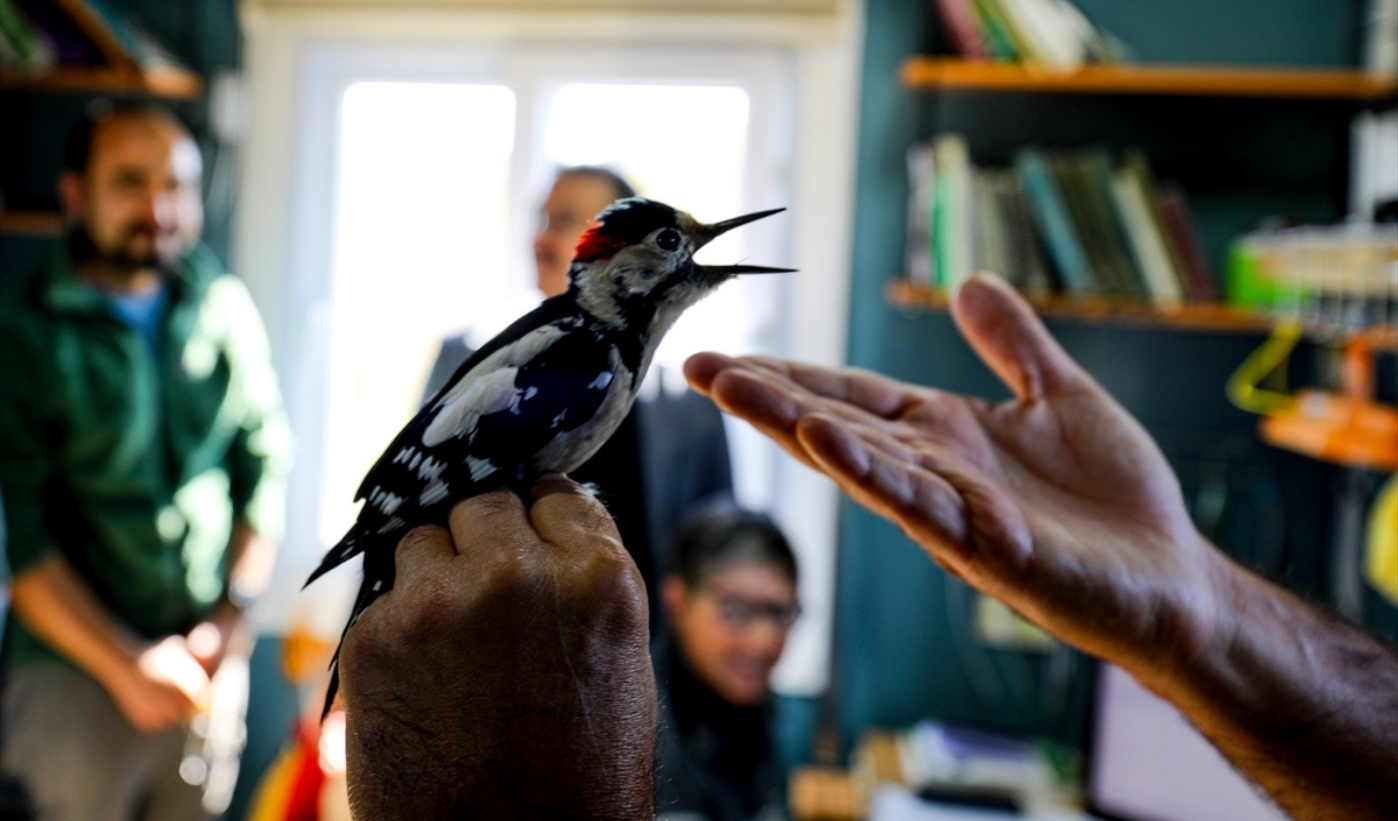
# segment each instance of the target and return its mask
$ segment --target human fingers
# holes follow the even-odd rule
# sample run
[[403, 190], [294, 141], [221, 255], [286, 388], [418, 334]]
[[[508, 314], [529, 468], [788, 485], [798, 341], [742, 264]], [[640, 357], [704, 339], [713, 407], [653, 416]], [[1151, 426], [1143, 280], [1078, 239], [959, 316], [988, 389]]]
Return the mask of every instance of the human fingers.
[[773, 363], [752, 359], [723, 359], [721, 366], [706, 382], [709, 395], [722, 410], [746, 421], [782, 446], [795, 457], [810, 466], [815, 467], [794, 436], [794, 426], [803, 413], [822, 412], [845, 419], [854, 424], [886, 424], [883, 420], [845, 402], [819, 396], [788, 378], [782, 371], [786, 363]]
[[728, 367], [734, 360], [729, 357], [710, 352], [700, 352], [689, 357], [683, 365], [683, 371], [689, 383], [696, 391], [705, 395], [710, 395], [712, 381], [717, 374]]
[[193, 708], [178, 690], [172, 686], [166, 686], [157, 691], [153, 687], [151, 693], [144, 702], [138, 705], [130, 705], [124, 711], [131, 722], [142, 734], [153, 734], [164, 730], [180, 722]]
[[960, 331], [979, 356], [1022, 401], [1033, 401], [1073, 387], [1091, 383], [1091, 379], [1060, 346], [1024, 299], [1002, 280], [992, 275], [977, 274], [962, 284], [952, 299], [952, 314]]
[[1017, 584], [1033, 544], [1023, 514], [972, 456], [928, 440], [911, 447], [875, 429], [854, 427], [817, 414], [802, 419], [797, 432], [811, 458], [855, 500], [899, 525], [910, 538], [922, 545], [939, 564], [978, 588], [995, 593]]
[[210, 682], [208, 675], [198, 661], [188, 650], [182, 636], [170, 636], [146, 649], [137, 657], [137, 665], [144, 677], [154, 686], [154, 690], [176, 700], [182, 709], [191, 709], [199, 705], [206, 697]]
[[621, 549], [620, 535], [610, 515], [600, 501], [585, 488], [562, 474], [547, 474], [536, 481], [530, 490], [529, 516], [531, 524], [545, 543], [564, 548], [575, 548], [595, 544], [598, 538], [610, 540], [617, 549]]
[[720, 409], [753, 425], [757, 430], [775, 441], [796, 458], [809, 466], [815, 467], [794, 436], [794, 427], [800, 412], [795, 392], [789, 387], [765, 375], [727, 366], [737, 361], [715, 355], [695, 355], [689, 362], [702, 361], [705, 365], [724, 359], [723, 367], [704, 373], [692, 383], [711, 397]]
[[946, 562], [960, 572], [967, 539], [966, 512], [956, 489], [941, 476], [922, 467], [928, 456], [926, 445], [919, 452], [874, 430], [857, 428], [821, 414], [812, 414], [802, 419], [797, 427], [797, 436], [817, 468], [830, 477], [857, 502], [899, 525], [911, 537], [923, 544], [931, 537], [955, 554]]
[[510, 551], [522, 545], [536, 542], [538, 538], [529, 522], [524, 501], [512, 491], [501, 490], [468, 498], [456, 504], [449, 513], [449, 523], [455, 552], [460, 555], [474, 558]]
[[571, 609], [575, 615], [569, 620], [576, 626], [607, 624], [618, 635], [628, 635], [643, 651], [648, 642], [649, 613], [645, 584], [609, 513], [599, 500], [585, 488], [561, 474], [549, 474], [537, 481], [530, 490], [530, 520], [544, 546], [541, 558], [549, 569], [549, 582], [555, 591], [553, 602], [556, 606]]
[[456, 549], [451, 536], [446, 529], [434, 525], [422, 525], [411, 530], [401, 538], [394, 554], [395, 578], [400, 585], [428, 571], [429, 568], [456, 555]]
[[155, 733], [179, 722], [192, 711], [193, 707], [190, 701], [178, 687], [167, 682], [151, 678], [143, 674], [137, 674], [128, 682], [117, 683], [111, 691], [117, 706], [135, 728], [145, 734]]
[[[925, 399], [926, 390], [870, 371], [854, 368], [835, 368], [759, 356], [732, 358], [715, 354], [695, 354], [686, 364], [686, 373], [694, 386], [712, 397], [715, 383], [724, 373], [745, 372], [758, 376], [769, 382], [787, 385], [823, 399], [885, 419], [896, 419], [908, 408]], [[833, 405], [826, 410], [837, 410]]]

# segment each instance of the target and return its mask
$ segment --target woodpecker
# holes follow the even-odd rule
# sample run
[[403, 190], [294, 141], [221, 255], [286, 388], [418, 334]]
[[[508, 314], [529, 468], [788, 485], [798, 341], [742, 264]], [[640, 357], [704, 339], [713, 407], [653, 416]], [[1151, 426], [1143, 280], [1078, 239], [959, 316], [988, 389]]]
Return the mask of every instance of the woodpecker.
[[[685, 310], [727, 280], [741, 274], [781, 273], [793, 270], [750, 265], [702, 266], [692, 259], [698, 249], [729, 230], [784, 210], [774, 208], [708, 225], [660, 202], [635, 197], [616, 201], [599, 214], [578, 241], [567, 291], [543, 302], [472, 354], [395, 438], [366, 475], [354, 498], [364, 501], [355, 524], [327, 554], [305, 584], [362, 552], [364, 577], [340, 643], [371, 603], [393, 587], [395, 545], [410, 528], [426, 523], [446, 525], [451, 505], [464, 498], [505, 487], [525, 488], [541, 473], [572, 471], [588, 460], [611, 436], [628, 413], [662, 337]], [[325, 707], [327, 713], [338, 687], [338, 648]]]

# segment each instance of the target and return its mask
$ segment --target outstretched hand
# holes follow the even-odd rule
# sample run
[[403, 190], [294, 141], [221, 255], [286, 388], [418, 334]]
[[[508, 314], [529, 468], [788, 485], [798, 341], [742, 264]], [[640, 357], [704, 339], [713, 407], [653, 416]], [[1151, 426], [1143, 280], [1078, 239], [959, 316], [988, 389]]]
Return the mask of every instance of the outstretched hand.
[[656, 712], [654, 679], [649, 664], [646, 597], [641, 579], [604, 507], [580, 486], [557, 474], [535, 483], [528, 503], [507, 490], [466, 499], [451, 509], [450, 533], [434, 526], [411, 530], [396, 548], [396, 586], [367, 610], [345, 639], [341, 663], [346, 711], [350, 796], [357, 818], [650, 818], [652, 814], [651, 762]]
[[1024, 301], [996, 278], [978, 275], [958, 290], [952, 308], [958, 327], [981, 358], [1012, 390], [1014, 398], [1001, 404], [905, 384], [863, 370], [825, 368], [767, 359], [698, 354], [685, 365], [689, 381], [726, 411], [747, 420], [806, 464], [829, 475], [854, 499], [897, 524], [944, 568], [972, 585], [1007, 602], [1041, 626], [1085, 650], [1136, 668], [1162, 651], [1189, 656], [1228, 638], [1216, 604], [1227, 583], [1219, 554], [1200, 537], [1189, 519], [1174, 473], [1146, 432], [1062, 350]]

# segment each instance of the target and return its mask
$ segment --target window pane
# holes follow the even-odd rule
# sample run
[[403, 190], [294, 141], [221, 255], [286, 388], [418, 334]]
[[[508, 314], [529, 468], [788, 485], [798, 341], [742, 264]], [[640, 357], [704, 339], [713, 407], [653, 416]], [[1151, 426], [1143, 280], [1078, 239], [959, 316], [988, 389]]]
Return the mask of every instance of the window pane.
[[359, 479], [416, 408], [426, 374], [442, 337], [468, 326], [504, 291], [510, 160], [514, 138], [515, 98], [506, 86], [474, 84], [360, 82], [349, 86], [342, 97], [334, 275], [334, 342], [332, 346], [327, 441], [335, 444], [327, 455], [320, 535], [332, 545], [352, 522], [357, 505], [351, 501]]

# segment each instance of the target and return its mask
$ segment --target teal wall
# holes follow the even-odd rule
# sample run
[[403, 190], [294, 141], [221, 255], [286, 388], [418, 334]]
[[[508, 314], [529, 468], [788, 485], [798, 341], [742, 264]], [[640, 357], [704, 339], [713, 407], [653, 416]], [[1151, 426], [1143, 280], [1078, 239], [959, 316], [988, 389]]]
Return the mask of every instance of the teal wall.
[[[1331, 220], [1343, 214], [1350, 103], [1051, 95], [906, 92], [896, 81], [898, 66], [909, 55], [934, 51], [943, 40], [924, 0], [868, 0], [861, 93], [849, 342], [850, 363], [907, 380], [1000, 399], [1008, 394], [963, 343], [946, 315], [902, 312], [885, 303], [884, 287], [903, 270], [906, 185], [905, 152], [910, 143], [946, 129], [965, 132], [977, 162], [1002, 163], [1020, 144], [1141, 146], [1151, 155], [1158, 176], [1179, 181], [1190, 197], [1209, 256], [1219, 264], [1230, 239], [1268, 214], [1287, 213], [1314, 220]], [[1089, 663], [1064, 657], [1052, 673], [1042, 657], [978, 648], [965, 630], [972, 596], [889, 524], [847, 501], [843, 504], [835, 634], [834, 711], [846, 745], [868, 726], [903, 726], [925, 716], [1081, 741]], [[1179, 471], [1188, 497], [1198, 503], [1204, 530], [1258, 570], [1315, 596], [1327, 589], [1325, 554], [1336, 469], [1260, 445], [1254, 433], [1255, 420], [1227, 405], [1222, 388], [1232, 368], [1262, 340], [1258, 335], [1224, 335], [1096, 327], [1060, 322], [1052, 326], [1060, 341], [1153, 432]], [[1142, 62], [1345, 66], [1357, 63], [1361, 1], [1077, 0], [1088, 15], [1128, 43]], [[1394, 632], [1398, 615], [1375, 597], [1370, 600], [1373, 624]], [[1202, 516], [1212, 498], [1224, 503], [1218, 516]], [[1294, 366], [1298, 374], [1308, 369], [1307, 351]]]

